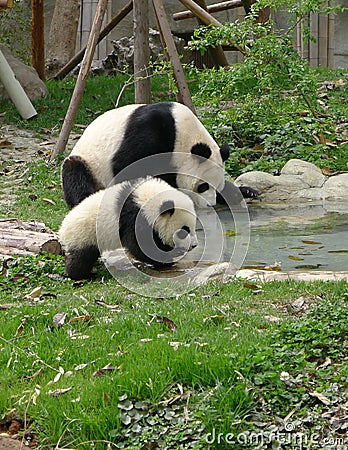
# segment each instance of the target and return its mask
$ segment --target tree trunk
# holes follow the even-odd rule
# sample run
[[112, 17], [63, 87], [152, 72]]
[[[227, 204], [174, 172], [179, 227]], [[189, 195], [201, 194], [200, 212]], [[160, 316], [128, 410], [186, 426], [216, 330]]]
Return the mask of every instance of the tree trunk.
[[47, 56], [46, 63], [47, 69], [52, 76], [59, 69], [65, 65], [75, 54], [77, 30], [80, 13], [80, 8], [81, 0], [72, 0], [68, 1], [62, 0], [56, 0], [54, 11], [51, 24], [47, 49]]

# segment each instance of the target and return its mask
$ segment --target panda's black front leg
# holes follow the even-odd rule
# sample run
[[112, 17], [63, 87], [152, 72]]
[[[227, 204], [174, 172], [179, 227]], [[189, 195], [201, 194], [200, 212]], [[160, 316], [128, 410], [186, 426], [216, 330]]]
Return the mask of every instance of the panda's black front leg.
[[259, 192], [251, 187], [243, 186], [238, 187], [233, 183], [227, 180], [226, 181], [224, 187], [221, 192], [217, 192], [217, 204], [227, 204], [232, 205], [239, 204], [241, 200], [240, 194], [242, 194], [243, 198], [258, 198]]
[[98, 248], [94, 246], [88, 246], [88, 247], [72, 250], [67, 251], [65, 255], [65, 267], [67, 276], [73, 280], [78, 280], [87, 279], [91, 278], [91, 272], [93, 267], [97, 260], [100, 255]]

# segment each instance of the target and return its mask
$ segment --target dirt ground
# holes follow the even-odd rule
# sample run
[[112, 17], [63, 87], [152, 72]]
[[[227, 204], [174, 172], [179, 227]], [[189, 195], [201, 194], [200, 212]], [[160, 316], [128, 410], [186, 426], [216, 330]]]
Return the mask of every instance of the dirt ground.
[[[48, 159], [56, 144], [58, 136], [49, 136], [42, 138], [35, 137], [34, 133], [11, 125], [0, 125], [0, 209], [4, 209], [14, 201], [16, 196], [15, 192], [17, 185], [23, 182], [24, 176], [28, 170], [28, 163], [39, 158]], [[66, 150], [71, 150], [79, 135], [71, 134]]]

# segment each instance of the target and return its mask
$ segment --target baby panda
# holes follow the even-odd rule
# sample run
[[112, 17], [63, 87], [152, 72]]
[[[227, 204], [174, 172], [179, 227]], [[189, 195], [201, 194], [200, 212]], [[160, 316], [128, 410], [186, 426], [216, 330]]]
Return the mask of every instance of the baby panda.
[[65, 254], [65, 265], [67, 275], [72, 279], [77, 280], [89, 278], [94, 264], [103, 252], [123, 247], [131, 256], [140, 261], [159, 267], [171, 265], [188, 251], [197, 246], [196, 227], [196, 216], [193, 202], [187, 195], [172, 187], [161, 179], [148, 177], [120, 183], [99, 191], [89, 196], [71, 210], [64, 219], [59, 230], [59, 235]]
[[62, 181], [64, 197], [69, 207], [73, 207], [97, 190], [107, 187], [116, 175], [116, 182], [152, 175], [162, 178], [172, 186], [184, 191], [193, 199], [194, 203], [201, 207], [214, 206], [216, 202], [216, 191], [220, 192], [224, 186], [224, 162], [229, 156], [228, 144], [220, 148], [202, 124], [189, 108], [177, 102], [165, 102], [154, 104], [133, 104], [108, 111], [98, 117], [88, 126], [68, 157], [64, 161], [62, 167]]

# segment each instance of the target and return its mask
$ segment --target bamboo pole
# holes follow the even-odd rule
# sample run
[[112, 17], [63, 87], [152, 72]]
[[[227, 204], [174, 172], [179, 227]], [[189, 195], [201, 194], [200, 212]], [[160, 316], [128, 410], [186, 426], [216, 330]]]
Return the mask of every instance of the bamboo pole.
[[107, 5], [107, 0], [99, 0], [98, 3], [94, 19], [86, 47], [86, 51], [82, 62], [77, 80], [63, 125], [55, 148], [50, 158], [51, 162], [59, 153], [64, 151], [78, 110], [89, 73], [95, 50], [97, 44], [97, 40]]
[[179, 94], [178, 100], [190, 108], [192, 112], [196, 115], [196, 113], [182, 67], [178, 55], [170, 27], [164, 8], [162, 0], [153, 0], [153, 4], [163, 46], [168, 60], [172, 63], [174, 71], [174, 76]]
[[36, 70], [41, 80], [45, 80], [45, 60], [44, 37], [44, 0], [32, 0], [32, 20], [31, 24], [32, 42], [32, 65]]
[[[111, 32], [120, 21], [129, 14], [129, 13], [133, 8], [133, 1], [131, 0], [110, 20], [110, 21], [103, 29], [100, 33], [98, 37], [97, 42], [98, 43]], [[73, 69], [80, 63], [84, 55], [86, 50], [86, 45], [66, 64], [58, 71], [52, 79], [58, 79], [58, 80], [62, 79]]]
[[302, 56], [301, 48], [302, 34], [302, 20], [299, 20], [296, 25], [296, 51]]
[[309, 58], [310, 66], [313, 67], [318, 67], [318, 51], [320, 35], [319, 34], [319, 17], [317, 13], [310, 13], [310, 32], [312, 36], [313, 36], [315, 40], [314, 41], [310, 40], [309, 43]]
[[[328, 19], [328, 67], [332, 68], [333, 66], [334, 68], [334, 47], [335, 41], [334, 39], [335, 31], [334, 24], [335, 26], [334, 18], [334, 14], [330, 13]], [[329, 6], [330, 4], [332, 2], [329, 2]]]
[[318, 66], [321, 67], [328, 67], [328, 15], [320, 15], [319, 18], [319, 22], [318, 45]]
[[148, 71], [149, 69], [150, 56], [149, 39], [149, 15], [148, 0], [135, 0], [133, 3], [133, 19], [134, 41], [134, 71], [135, 103], [151, 103], [151, 83]]
[[[242, 7], [243, 7], [242, 1], [240, 0], [232, 0], [230, 1], [226, 1], [221, 3], [217, 3], [212, 5], [207, 5], [207, 11], [210, 13], [218, 12], [235, 8]], [[189, 9], [188, 11], [184, 11], [176, 13], [174, 13], [172, 17], [176, 21], [192, 18], [196, 17], [195, 16]]]
[[0, 49], [0, 80], [4, 86], [10, 98], [15, 105], [19, 113], [23, 119], [29, 119], [37, 115], [37, 113], [26, 93], [23, 88], [19, 82], [16, 78], [14, 73]]

